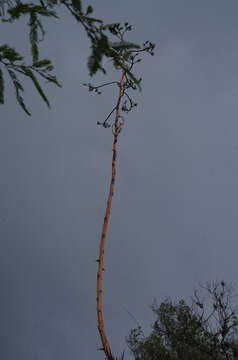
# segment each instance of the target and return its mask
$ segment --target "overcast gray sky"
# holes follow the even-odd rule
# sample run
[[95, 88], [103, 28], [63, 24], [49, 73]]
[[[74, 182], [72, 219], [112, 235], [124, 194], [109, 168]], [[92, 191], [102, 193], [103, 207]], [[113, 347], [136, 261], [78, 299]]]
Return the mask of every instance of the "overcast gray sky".
[[[148, 332], [153, 319], [149, 306], [155, 297], [159, 302], [169, 296], [175, 299], [190, 296], [198, 283], [211, 280], [224, 279], [237, 285], [238, 185], [238, 69], [238, 27], [237, 23], [238, 3], [234, 0], [172, 0], [122, 1], [93, 0], [95, 15], [109, 22], [127, 20], [136, 26], [131, 38], [139, 42], [149, 39], [157, 44], [156, 56], [145, 59], [138, 67], [138, 74], [143, 77], [143, 92], [134, 96], [140, 106], [128, 116], [120, 138], [118, 164], [118, 176], [106, 252], [105, 319], [113, 350], [118, 354], [125, 346], [125, 337], [135, 324], [125, 309], [132, 313]], [[103, 355], [96, 350], [100, 345], [97, 333], [95, 304], [96, 258], [110, 172], [112, 132], [96, 126], [96, 122], [104, 119], [115, 101], [109, 89], [100, 97], [88, 93], [81, 83], [89, 81], [86, 63], [89, 52], [89, 45], [82, 31], [69, 16], [64, 20], [47, 24], [47, 36], [41, 52], [55, 61], [57, 75], [64, 85], [62, 90], [48, 84], [45, 88], [52, 104], [52, 110], [48, 110], [36, 94], [30, 84], [26, 83], [25, 100], [33, 114], [32, 118], [27, 117], [16, 103], [12, 87], [7, 87], [7, 104], [1, 107], [0, 136], [1, 191], [0, 212], [0, 284], [1, 288], [0, 309], [0, 356], [2, 360], [28, 360], [103, 359]], [[25, 24], [15, 25], [1, 24], [1, 42], [13, 44], [20, 50], [26, 47]]]

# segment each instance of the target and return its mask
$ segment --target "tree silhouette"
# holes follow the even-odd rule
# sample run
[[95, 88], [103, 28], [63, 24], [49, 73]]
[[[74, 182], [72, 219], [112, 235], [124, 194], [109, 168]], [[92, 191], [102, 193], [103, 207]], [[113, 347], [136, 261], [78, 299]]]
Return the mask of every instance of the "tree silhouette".
[[183, 300], [177, 302], [173, 302], [168, 299], [159, 305], [155, 302], [151, 307], [156, 317], [151, 333], [146, 337], [143, 333], [141, 327], [132, 330], [127, 340], [129, 346], [136, 360], [155, 360], [159, 359], [168, 360], [238, 360], [238, 308], [233, 304], [234, 292], [232, 287], [223, 281], [220, 282], [208, 283], [200, 288], [200, 291], [195, 291], [190, 305]]

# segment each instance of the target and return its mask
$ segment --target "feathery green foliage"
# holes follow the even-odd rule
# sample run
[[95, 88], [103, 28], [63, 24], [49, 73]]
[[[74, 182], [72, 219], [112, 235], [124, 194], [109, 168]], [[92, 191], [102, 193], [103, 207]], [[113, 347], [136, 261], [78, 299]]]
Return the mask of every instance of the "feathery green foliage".
[[32, 81], [35, 87], [39, 94], [42, 98], [45, 103], [46, 103], [49, 108], [50, 106], [50, 104], [48, 100], [39, 83], [37, 79], [32, 70], [28, 67], [22, 67], [23, 70], [25, 75], [31, 78]]
[[16, 52], [14, 48], [12, 48], [5, 44], [5, 45], [0, 46], [0, 60], [4, 65], [4, 61], [6, 60], [10, 63], [14, 63], [14, 62], [22, 60], [24, 58], [17, 52]]
[[[45, 34], [43, 19], [61, 19], [63, 14], [59, 11], [62, 7], [66, 8], [72, 16], [83, 29], [90, 41], [91, 45], [91, 52], [88, 58], [88, 64], [89, 75], [92, 76], [101, 71], [105, 74], [106, 70], [103, 64], [103, 57], [111, 59], [113, 64], [116, 69], [122, 69], [127, 73], [128, 77], [140, 87], [140, 79], [137, 79], [131, 71], [125, 64], [126, 50], [129, 52], [140, 50], [140, 46], [134, 43], [121, 41], [119, 34], [123, 27], [119, 23], [105, 24], [102, 20], [92, 16], [94, 10], [90, 4], [84, 8], [80, 0], [35, 0], [34, 3], [26, 0], [0, 0], [0, 20], [3, 26], [4, 22], [12, 24], [17, 21], [22, 17], [26, 18], [29, 35], [29, 42], [32, 60], [30, 64], [25, 62], [25, 56], [16, 51], [9, 45], [4, 45], [0, 46], [0, 62], [3, 66], [2, 71], [7, 70], [16, 71], [20, 73], [31, 80], [42, 99], [49, 107], [49, 101], [42, 87], [34, 74], [35, 71], [41, 77], [48, 81], [60, 86], [56, 76], [49, 73], [53, 70], [53, 66], [51, 62], [47, 64], [41, 59], [39, 45], [40, 41], [44, 40]], [[22, 97], [19, 102], [19, 88], [18, 86], [17, 101], [28, 115]], [[127, 22], [123, 31], [129, 31], [133, 29]], [[3, 95], [4, 90], [2, 90], [2, 99]]]
[[16, 99], [21, 108], [25, 111], [27, 115], [31, 115], [25, 104], [22, 94], [24, 90], [22, 83], [16, 74], [19, 73], [25, 77], [31, 80], [35, 88], [45, 103], [50, 107], [50, 103], [37, 78], [35, 74], [44, 79], [60, 87], [61, 86], [56, 77], [50, 73], [54, 68], [50, 60], [45, 59], [37, 61], [37, 56], [33, 55], [33, 61], [32, 65], [26, 65], [23, 60], [23, 57], [13, 48], [11, 48], [7, 45], [2, 45], [0, 48], [0, 62], [2, 65], [1, 71], [0, 92], [0, 96], [1, 102], [3, 105], [4, 94], [3, 77], [3, 73], [2, 68], [5, 68], [9, 75], [15, 89]]
[[21, 97], [21, 92], [25, 91], [23, 87], [19, 81], [17, 76], [15, 72], [9, 68], [8, 67], [8, 72], [11, 78], [15, 89], [16, 97], [17, 101], [24, 111], [29, 115], [31, 115], [31, 114], [26, 107], [22, 95]]

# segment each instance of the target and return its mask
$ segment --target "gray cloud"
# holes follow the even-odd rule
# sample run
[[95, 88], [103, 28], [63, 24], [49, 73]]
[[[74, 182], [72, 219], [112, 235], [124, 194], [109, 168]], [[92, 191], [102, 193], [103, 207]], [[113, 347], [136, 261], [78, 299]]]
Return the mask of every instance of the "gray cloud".
[[[221, 277], [235, 283], [237, 270], [237, 153], [238, 149], [237, 100], [237, 2], [211, 1], [150, 1], [145, 2], [93, 2], [96, 14], [108, 20], [129, 20], [137, 27], [132, 39], [151, 40], [159, 44], [159, 50], [155, 57], [146, 59], [138, 69], [144, 80], [143, 93], [136, 95], [140, 106], [127, 120], [120, 138], [118, 176], [106, 253], [105, 314], [107, 328], [114, 350], [123, 351], [124, 338], [135, 324], [125, 309], [131, 312], [148, 331], [153, 318], [148, 306], [155, 296], [159, 301], [168, 296], [177, 297], [189, 297], [197, 283]], [[8, 97], [7, 104], [1, 109], [0, 136], [1, 191], [0, 220], [1, 240], [0, 244], [1, 324], [1, 358], [5, 360], [87, 359], [103, 356], [95, 349], [100, 346], [96, 328], [95, 295], [96, 263], [98, 241], [105, 204], [111, 157], [111, 133], [96, 126], [96, 121], [103, 118], [110, 110], [114, 101], [110, 90], [100, 97], [92, 96], [80, 85], [88, 80], [86, 69], [88, 45], [80, 30], [67, 18], [66, 24], [56, 23], [48, 26], [48, 38], [42, 51], [55, 60], [58, 74], [64, 85], [62, 90], [47, 86], [47, 91], [52, 103], [52, 111], [46, 109], [29, 84], [26, 84], [26, 100], [34, 115], [30, 120], [17, 106], [11, 89], [7, 87]], [[18, 47], [24, 36], [11, 25], [6, 33], [6, 42], [14, 41]]]

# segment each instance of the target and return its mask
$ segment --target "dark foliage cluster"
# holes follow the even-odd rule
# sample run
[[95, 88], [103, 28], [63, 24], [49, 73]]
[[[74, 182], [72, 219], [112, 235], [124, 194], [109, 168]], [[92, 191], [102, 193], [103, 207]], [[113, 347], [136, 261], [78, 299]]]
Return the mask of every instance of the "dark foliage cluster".
[[[124, 69], [133, 83], [139, 86], [139, 80], [135, 78], [131, 70], [132, 66], [127, 66], [139, 61], [136, 54], [133, 55], [133, 51], [147, 51], [152, 53], [153, 44], [145, 43], [142, 48], [136, 44], [124, 41], [123, 38], [124, 32], [132, 30], [132, 26], [127, 23], [122, 25], [118, 23], [114, 24], [106, 24], [100, 19], [93, 17], [93, 9], [91, 5], [83, 7], [81, 0], [35, 0], [34, 2], [17, 0], [0, 0], [0, 18], [3, 27], [5, 21], [12, 24], [21, 18], [26, 16], [29, 38], [29, 42], [31, 53], [31, 63], [26, 63], [25, 57], [11, 46], [7, 44], [0, 44], [0, 103], [4, 104], [4, 71], [9, 75], [15, 89], [17, 102], [28, 115], [31, 115], [24, 102], [23, 95], [24, 88], [18, 75], [22, 75], [30, 79], [38, 92], [46, 104], [50, 106], [49, 101], [42, 88], [38, 79], [44, 79], [58, 86], [61, 86], [55, 75], [51, 75], [54, 68], [51, 60], [41, 58], [39, 46], [41, 41], [45, 39], [45, 32], [43, 20], [47, 19], [60, 19], [62, 16], [61, 8], [65, 7], [81, 27], [89, 38], [91, 45], [91, 53], [88, 59], [88, 68], [90, 76], [96, 74], [99, 70], [106, 74], [106, 70], [102, 62], [104, 57], [109, 58], [117, 69]], [[128, 64], [126, 66], [126, 56]], [[114, 37], [117, 41], [113, 41]]]
[[189, 305], [183, 300], [176, 302], [169, 300], [164, 301], [158, 306], [156, 302], [152, 305], [152, 309], [157, 319], [153, 325], [151, 335], [145, 336], [140, 326], [132, 330], [127, 340], [129, 346], [136, 360], [238, 360], [238, 308], [232, 305], [234, 293], [232, 287], [223, 282], [207, 284], [202, 289], [200, 293], [196, 292], [194, 294], [192, 303]]

